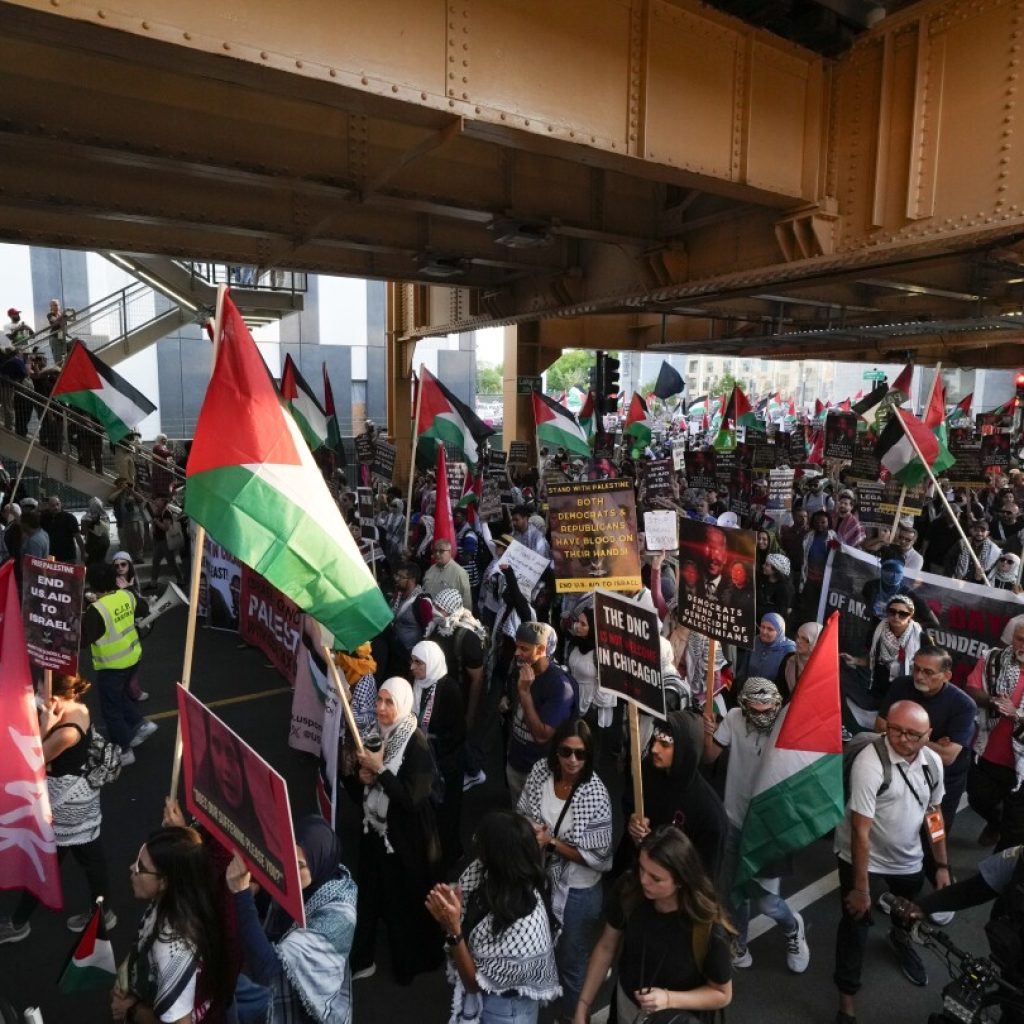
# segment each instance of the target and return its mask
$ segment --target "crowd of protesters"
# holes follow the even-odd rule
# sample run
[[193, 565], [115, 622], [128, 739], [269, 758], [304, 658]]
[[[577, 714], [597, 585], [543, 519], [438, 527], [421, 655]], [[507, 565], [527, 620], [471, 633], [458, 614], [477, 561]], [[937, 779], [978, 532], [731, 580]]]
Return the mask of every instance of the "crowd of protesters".
[[[134, 895], [146, 904], [136, 949], [110, 1004], [116, 1020], [349, 1022], [359, 1004], [359, 980], [377, 972], [382, 924], [393, 982], [407, 986], [417, 974], [445, 969], [453, 988], [451, 1021], [534, 1022], [542, 1005], [553, 1004], [560, 1020], [582, 1024], [608, 1003], [620, 1024], [649, 1019], [710, 1020], [731, 1001], [734, 976], [753, 963], [747, 930], [752, 909], [777, 922], [789, 972], [803, 974], [813, 953], [834, 956], [839, 1024], [852, 1024], [874, 901], [885, 891], [909, 899], [952, 882], [944, 839], [921, 834], [928, 816], [941, 807], [948, 836], [963, 792], [985, 823], [978, 849], [1001, 852], [1024, 844], [1024, 614], [1008, 622], [1001, 646], [982, 656], [964, 691], [951, 684], [951, 657], [930, 635], [935, 620], [904, 579], [907, 570], [925, 569], [1019, 593], [1024, 473], [995, 474], [983, 490], [961, 491], [940, 481], [965, 531], [962, 541], [940, 499], [882, 529], [860, 523], [856, 488], [816, 469], [796, 474], [790, 507], [776, 514], [752, 500], [737, 515], [726, 487], [695, 488], [676, 470], [670, 496], [647, 502], [638, 463], [671, 455], [670, 437], [659, 448], [588, 462], [541, 450], [541, 467], [506, 478], [504, 512], [485, 527], [472, 510], [455, 509], [455, 541], [435, 536], [439, 485], [431, 472], [416, 473], [410, 507], [397, 487], [378, 495], [370, 559], [395, 615], [387, 631], [357, 651], [338, 654], [364, 749], [343, 742], [337, 781], [363, 823], [357, 850], [346, 850], [322, 818], [301, 818], [295, 831], [306, 918], [302, 929], [256, 894], [245, 864], [167, 805], [163, 827], [145, 839], [131, 868]], [[560, 480], [622, 476], [635, 482], [639, 508], [664, 508], [723, 529], [756, 529], [757, 635], [750, 652], [714, 645], [679, 621], [679, 598], [719, 556], [711, 533], [702, 567], [641, 544], [642, 584], [630, 597], [659, 616], [667, 717], [642, 723], [643, 814], [620, 783], [630, 756], [623, 706], [597, 683], [593, 597], [557, 593], [545, 495], [552, 474]], [[859, 698], [876, 719], [860, 736], [844, 735], [852, 752], [846, 816], [834, 834], [841, 896], [834, 946], [810, 948], [801, 915], [782, 894], [792, 863], [776, 864], [736, 888], [740, 834], [762, 754], [771, 746], [820, 636], [827, 558], [842, 544], [875, 556], [879, 575], [865, 595], [877, 624], [864, 651], [844, 652], [845, 665], [864, 682]], [[57, 842], [84, 867], [93, 895], [103, 895], [110, 875], [97, 842], [100, 812], [74, 784], [92, 724], [80, 701], [87, 683], [62, 680], [44, 714], [44, 747], [56, 806], [69, 809]], [[147, 504], [142, 521], [152, 532], [154, 582], [164, 561], [181, 581], [189, 564], [171, 537], [180, 520], [167, 494], [159, 492]], [[526, 593], [501, 556], [515, 540], [550, 562], [536, 586]], [[914, 985], [927, 985], [927, 971], [904, 930], [893, 923], [894, 966]], [[488, 783], [493, 802], [464, 850], [463, 793]], [[0, 943], [27, 939], [32, 907], [23, 900], [0, 926]], [[88, 556], [89, 537], [67, 524], [55, 530], [71, 559]], [[136, 587], [137, 548], [114, 555], [119, 589]], [[335, 483], [338, 503], [357, 538], [365, 541], [353, 492]], [[18, 551], [30, 551], [40, 525], [22, 503]], [[722, 601], [747, 583], [723, 576]]]

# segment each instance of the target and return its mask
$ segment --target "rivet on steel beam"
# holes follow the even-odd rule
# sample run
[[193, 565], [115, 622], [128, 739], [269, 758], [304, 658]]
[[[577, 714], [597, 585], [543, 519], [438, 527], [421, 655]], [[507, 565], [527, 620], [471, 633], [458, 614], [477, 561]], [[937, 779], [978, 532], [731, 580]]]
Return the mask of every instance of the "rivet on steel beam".
[[368, 80], [366, 77], [362, 77], [361, 80], [361, 84], [365, 86], [368, 85]]
[[477, 105], [474, 109], [476, 114], [480, 114], [481, 112], [481, 108]]
[[455, 72], [450, 72], [448, 77], [450, 78], [448, 79], [454, 80], [455, 76]]
[[148, 31], [150, 28], [149, 22], [144, 20], [141, 24], [142, 29]]
[[97, 16], [101, 19], [105, 19], [106, 15], [105, 11], [101, 10], [97, 10]]
[[261, 51], [260, 54], [261, 59], [266, 60], [269, 58], [268, 52], [266, 51]]
[[449, 100], [449, 105], [450, 107], [454, 107], [455, 105], [455, 101], [453, 100]]
[[454, 55], [450, 55], [448, 59], [449, 59], [449, 63], [454, 63], [455, 59]]
[[224, 42], [223, 44], [222, 42], [222, 48], [226, 51], [230, 51], [231, 47], [231, 46], [228, 42]]
[[303, 61], [301, 60], [296, 60], [295, 62], [295, 66], [300, 69], [304, 66]]
[[337, 77], [337, 70], [332, 68], [330, 70], [329, 68], [329, 73], [330, 77], [335, 78]]
[[57, 7], [60, 5], [60, 0], [50, 0], [52, 6]]
[[507, 118], [505, 113], [501, 113], [500, 116], [500, 120], [505, 121]]
[[530, 127], [530, 122], [527, 118], [525, 121], [524, 119], [524, 125], [528, 127], [529, 125]]
[[183, 36], [186, 41], [191, 41], [192, 37], [191, 33], [187, 32], [183, 32]]
[[427, 95], [426, 92], [421, 92], [421, 100], [425, 101], [427, 99]]

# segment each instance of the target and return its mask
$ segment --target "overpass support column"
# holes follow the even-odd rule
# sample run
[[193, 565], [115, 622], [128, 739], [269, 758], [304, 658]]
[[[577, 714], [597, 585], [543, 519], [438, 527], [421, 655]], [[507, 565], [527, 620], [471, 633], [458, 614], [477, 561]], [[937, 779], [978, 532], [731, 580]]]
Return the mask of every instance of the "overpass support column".
[[386, 286], [387, 405], [387, 428], [389, 437], [396, 448], [394, 483], [403, 489], [407, 488], [412, 457], [411, 447], [412, 443], [414, 409], [412, 403], [412, 361], [416, 341], [401, 337], [402, 329], [401, 302], [403, 285], [389, 281]]
[[503, 439], [507, 450], [509, 441], [513, 439], [528, 441], [534, 453], [536, 430], [530, 394], [521, 395], [517, 393], [517, 380], [521, 377], [538, 377], [560, 356], [561, 351], [541, 346], [541, 322], [530, 322], [504, 327], [503, 388]]

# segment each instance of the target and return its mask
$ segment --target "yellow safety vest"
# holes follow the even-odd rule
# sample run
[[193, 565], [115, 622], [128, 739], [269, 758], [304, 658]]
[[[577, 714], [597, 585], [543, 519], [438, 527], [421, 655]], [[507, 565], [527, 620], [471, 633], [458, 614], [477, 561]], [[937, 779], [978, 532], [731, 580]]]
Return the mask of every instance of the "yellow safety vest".
[[105, 626], [105, 632], [99, 640], [91, 645], [91, 653], [94, 668], [98, 671], [128, 668], [137, 664], [141, 656], [141, 644], [135, 625], [135, 597], [126, 589], [99, 597], [92, 606], [99, 612]]

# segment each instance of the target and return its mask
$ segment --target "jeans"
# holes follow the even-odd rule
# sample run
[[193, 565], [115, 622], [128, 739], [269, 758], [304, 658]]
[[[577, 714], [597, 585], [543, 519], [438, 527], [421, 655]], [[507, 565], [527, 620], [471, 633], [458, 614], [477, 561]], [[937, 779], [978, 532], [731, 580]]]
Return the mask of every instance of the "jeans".
[[[774, 920], [787, 937], [797, 931], [797, 922], [787, 902], [780, 896], [778, 879], [752, 878], [746, 883], [744, 890], [746, 897], [731, 907], [731, 915], [737, 930], [736, 945], [742, 948], [746, 947], [751, 905], [759, 912]], [[722, 885], [728, 901], [733, 904], [734, 900], [731, 894], [732, 885], [738, 866], [741, 831], [730, 823], [722, 869]]]
[[101, 709], [110, 741], [125, 750], [129, 749], [131, 740], [144, 718], [126, 692], [127, 687], [138, 666], [131, 666], [127, 668], [97, 671], [97, 685], [99, 692]]
[[246, 974], [242, 973], [238, 976], [235, 992], [235, 1004], [238, 1024], [262, 1024], [266, 1021], [271, 999], [271, 990], [267, 987], [255, 983]]
[[496, 994], [481, 993], [482, 999], [482, 1007], [478, 1024], [536, 1024], [538, 1017], [539, 1003], [524, 996], [504, 996]]
[[563, 913], [563, 927], [556, 949], [556, 960], [560, 982], [563, 989], [562, 1001], [563, 1017], [571, 1017], [575, 1010], [586, 974], [588, 960], [600, 926], [602, 906], [602, 886], [599, 882], [586, 888], [573, 888], [569, 890]]

